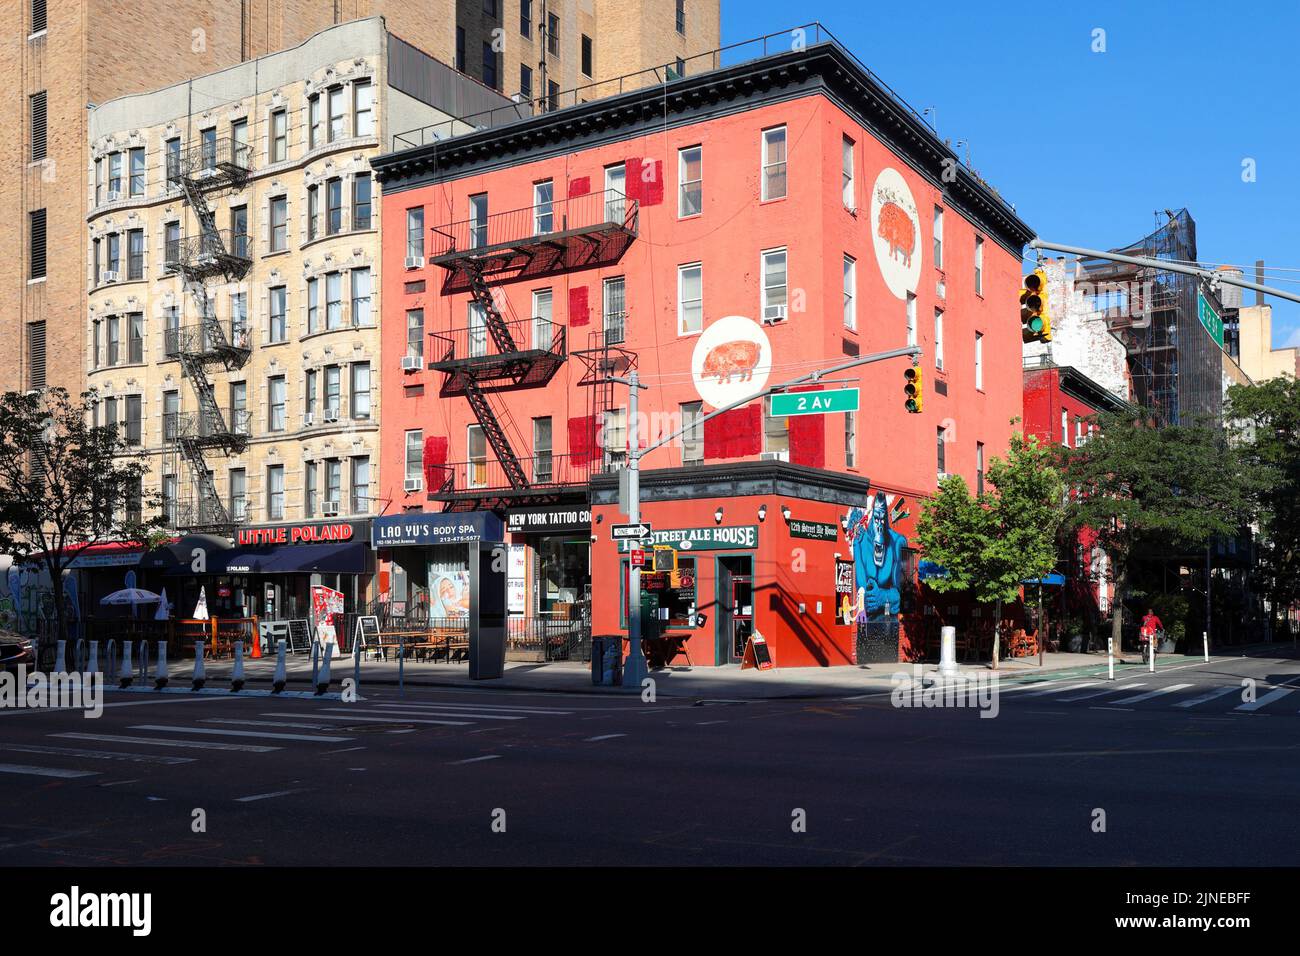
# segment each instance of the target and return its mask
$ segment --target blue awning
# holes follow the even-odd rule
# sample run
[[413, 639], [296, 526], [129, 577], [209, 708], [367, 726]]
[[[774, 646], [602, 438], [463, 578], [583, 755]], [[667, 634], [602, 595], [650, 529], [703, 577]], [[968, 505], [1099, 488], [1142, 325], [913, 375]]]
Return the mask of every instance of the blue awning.
[[[207, 557], [206, 575], [216, 575], [308, 573], [367, 573], [370, 569], [370, 550], [367, 542], [363, 540], [349, 543], [300, 544], [283, 546], [233, 548]], [[166, 574], [174, 576], [188, 576], [194, 573], [187, 564], [168, 570]]]
[[921, 559], [918, 563], [917, 571], [919, 580], [925, 580], [929, 578], [938, 578], [947, 577], [949, 572], [940, 565], [932, 561], [925, 559]]
[[1062, 574], [1053, 572], [1040, 579], [1027, 579], [1022, 581], [1021, 584], [1030, 585], [1041, 584], [1047, 586], [1063, 586], [1066, 580]]

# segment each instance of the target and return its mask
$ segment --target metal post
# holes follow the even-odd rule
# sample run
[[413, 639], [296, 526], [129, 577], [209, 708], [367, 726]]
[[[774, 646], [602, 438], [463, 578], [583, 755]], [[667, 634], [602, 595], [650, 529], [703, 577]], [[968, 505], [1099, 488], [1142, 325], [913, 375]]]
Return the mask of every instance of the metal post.
[[[399, 670], [398, 668], [399, 684], [399, 698], [404, 698], [404, 660], [405, 656], [404, 649], [404, 634], [399, 636], [399, 646], [397, 651]], [[448, 650], [448, 659], [450, 656], [450, 651]]]
[[1209, 662], [1208, 649], [1208, 631], [1203, 631], [1203, 652], [1204, 660], [1207, 664]]
[[1157, 650], [1157, 641], [1156, 634], [1154, 631], [1148, 639], [1149, 657], [1149, 672], [1154, 674], [1155, 666], [1155, 662]]
[[1205, 596], [1205, 631], [1208, 636], [1208, 630], [1211, 625], [1211, 586], [1212, 582], [1211, 559], [1211, 548], [1207, 543], [1206, 553]]
[[[629, 561], [629, 607], [628, 611], [629, 631], [629, 645], [627, 657], [623, 670], [623, 685], [639, 688], [646, 674], [646, 664], [641, 647], [642, 624], [641, 619], [641, 592], [640, 569]], [[629, 523], [637, 525], [640, 521], [639, 465], [640, 457], [638, 406], [639, 378], [636, 370], [630, 370], [629, 375], [629, 454], [628, 459]]]

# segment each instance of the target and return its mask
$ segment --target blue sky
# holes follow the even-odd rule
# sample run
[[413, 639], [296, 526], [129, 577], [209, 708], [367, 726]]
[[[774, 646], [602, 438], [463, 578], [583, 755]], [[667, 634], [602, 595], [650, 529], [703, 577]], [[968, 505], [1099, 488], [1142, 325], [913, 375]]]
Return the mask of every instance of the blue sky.
[[[895, 5], [825, 0], [801, 8], [769, 0], [722, 0], [724, 45], [787, 28], [803, 19], [819, 21], [916, 109], [935, 106], [940, 136], [970, 140], [970, 164], [1004, 196], [1043, 239], [1092, 248], [1108, 248], [1132, 242], [1155, 228], [1154, 211], [1187, 207], [1197, 223], [1198, 257], [1202, 262], [1234, 262], [1250, 271], [1259, 257], [1271, 271], [1265, 283], [1300, 293], [1300, 121], [1295, 101], [1300, 7], [1294, 0], [1248, 0], [1242, 3], [1158, 0], [1069, 4], [974, 3], [945, 0]], [[1300, 305], [1269, 298], [1274, 307], [1274, 345], [1300, 344]], [[1105, 52], [1092, 52], [1095, 29], [1105, 30]], [[1243, 160], [1254, 160], [1255, 182], [1243, 182]]]

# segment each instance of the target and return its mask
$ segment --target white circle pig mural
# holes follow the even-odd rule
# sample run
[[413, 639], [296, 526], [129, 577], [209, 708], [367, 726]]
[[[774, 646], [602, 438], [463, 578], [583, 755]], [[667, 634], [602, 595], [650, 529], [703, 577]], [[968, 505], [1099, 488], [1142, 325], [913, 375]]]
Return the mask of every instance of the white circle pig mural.
[[921, 266], [921, 239], [919, 219], [915, 202], [906, 181], [897, 170], [887, 167], [881, 171], [872, 189], [871, 206], [871, 227], [876, 257], [883, 277], [890, 292], [901, 300], [917, 288]]
[[764, 389], [772, 366], [772, 351], [767, 335], [760, 325], [747, 317], [731, 315], [723, 317], [709, 325], [697, 339], [692, 356], [692, 372], [695, 385], [701, 398], [715, 409], [741, 400]]

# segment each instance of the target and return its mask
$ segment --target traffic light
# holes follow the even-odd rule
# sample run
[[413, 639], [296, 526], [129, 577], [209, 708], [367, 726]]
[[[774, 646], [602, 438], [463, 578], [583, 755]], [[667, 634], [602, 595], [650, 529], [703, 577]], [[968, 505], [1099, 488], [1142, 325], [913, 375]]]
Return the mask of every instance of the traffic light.
[[910, 366], [905, 371], [905, 408], [910, 413], [921, 413], [923, 406], [923, 396], [922, 373], [919, 366]]
[[654, 545], [652, 555], [652, 571], [657, 572], [673, 572], [677, 570], [677, 551], [670, 546], [662, 545]]
[[1035, 341], [1046, 342], [1051, 340], [1051, 325], [1048, 304], [1047, 279], [1043, 269], [1038, 268], [1024, 278], [1024, 284], [1020, 292], [1020, 299], [1022, 326], [1022, 340], [1026, 343]]

